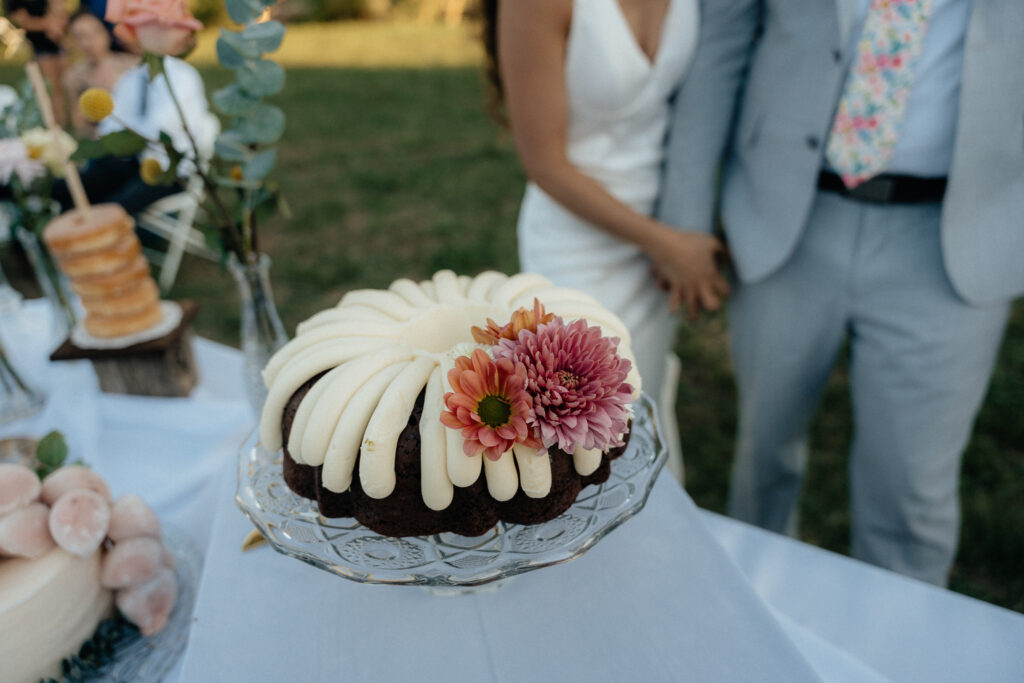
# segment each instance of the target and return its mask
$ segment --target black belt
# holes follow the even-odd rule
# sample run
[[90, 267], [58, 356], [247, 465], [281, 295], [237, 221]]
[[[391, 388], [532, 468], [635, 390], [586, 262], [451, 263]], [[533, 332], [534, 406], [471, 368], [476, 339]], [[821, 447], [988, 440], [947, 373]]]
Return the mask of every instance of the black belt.
[[891, 174], [881, 174], [870, 179], [851, 189], [847, 188], [838, 174], [823, 170], [818, 177], [818, 189], [839, 194], [857, 200], [875, 203], [933, 203], [942, 201], [947, 183], [946, 177], [921, 177]]

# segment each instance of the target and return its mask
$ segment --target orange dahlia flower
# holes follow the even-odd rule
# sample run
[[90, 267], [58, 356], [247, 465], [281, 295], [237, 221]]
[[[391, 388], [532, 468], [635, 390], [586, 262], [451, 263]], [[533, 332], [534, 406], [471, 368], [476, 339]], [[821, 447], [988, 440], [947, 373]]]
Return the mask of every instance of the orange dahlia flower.
[[546, 312], [542, 304], [535, 297], [532, 310], [521, 307], [513, 313], [511, 321], [503, 326], [499, 326], [492, 319], [487, 318], [487, 328], [472, 327], [471, 332], [476, 343], [492, 345], [497, 344], [500, 339], [516, 340], [522, 330], [527, 330], [535, 333], [539, 325], [552, 321], [555, 315]]
[[539, 444], [533, 437], [526, 421], [531, 417], [531, 399], [525, 388], [526, 368], [507, 359], [495, 361], [481, 349], [475, 349], [472, 355], [459, 357], [447, 375], [453, 391], [445, 394], [444, 399], [447, 410], [442, 412], [441, 421], [448, 428], [461, 430], [466, 455], [473, 456], [483, 453], [490, 460], [497, 460], [515, 443], [524, 443], [538, 448]]

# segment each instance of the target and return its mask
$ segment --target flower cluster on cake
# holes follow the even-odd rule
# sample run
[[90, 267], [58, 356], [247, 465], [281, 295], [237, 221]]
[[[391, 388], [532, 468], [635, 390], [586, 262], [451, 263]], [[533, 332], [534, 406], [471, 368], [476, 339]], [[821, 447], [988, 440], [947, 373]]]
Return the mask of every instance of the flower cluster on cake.
[[621, 453], [628, 439], [631, 404], [641, 388], [626, 328], [618, 318], [585, 293], [555, 286], [540, 275], [485, 272], [473, 278], [442, 270], [426, 281], [397, 280], [386, 290], [359, 290], [348, 293], [335, 308], [320, 312], [299, 326], [296, 337], [272, 357], [263, 374], [269, 392], [260, 421], [261, 445], [272, 451], [283, 448], [283, 479], [294, 492], [317, 501], [320, 513], [327, 517], [353, 517], [372, 530], [388, 536], [415, 536], [449, 532], [472, 536], [484, 533], [500, 521], [531, 525], [557, 517], [573, 503], [583, 486], [607, 480], [611, 460]]
[[161, 527], [156, 514], [138, 495], [129, 494], [112, 501], [107, 483], [89, 468], [76, 464], [62, 466], [67, 448], [58, 432], [41, 439], [34, 468], [18, 463], [0, 463], [0, 681], [32, 681], [82, 671], [81, 646], [95, 650], [117, 635], [117, 622], [104, 622], [115, 610], [144, 635], [151, 635], [164, 629], [177, 597], [177, 580], [173, 569], [174, 560], [161, 541]]

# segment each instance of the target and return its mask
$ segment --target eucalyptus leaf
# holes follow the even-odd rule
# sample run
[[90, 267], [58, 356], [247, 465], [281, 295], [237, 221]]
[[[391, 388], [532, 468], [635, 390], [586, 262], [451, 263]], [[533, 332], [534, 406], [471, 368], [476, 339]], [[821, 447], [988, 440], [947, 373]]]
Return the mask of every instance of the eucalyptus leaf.
[[128, 157], [137, 155], [145, 149], [147, 145], [147, 140], [134, 131], [128, 130], [121, 130], [105, 135], [101, 139], [104, 148], [110, 156], [119, 157]]
[[234, 23], [242, 25], [247, 24], [257, 18], [261, 13], [263, 8], [260, 0], [225, 0], [225, 6], [229, 16]]
[[260, 54], [259, 48], [255, 41], [246, 38], [242, 32], [222, 28], [220, 38], [224, 40], [247, 58], [252, 59], [259, 58]]
[[218, 38], [216, 45], [216, 49], [218, 60], [222, 66], [228, 69], [238, 69], [245, 65], [247, 60], [245, 56], [236, 48], [233, 45], [222, 38]]
[[[260, 58], [260, 52], [255, 43], [244, 38], [242, 33], [222, 28], [218, 42], [218, 56], [227, 68], [235, 69], [244, 65], [246, 60]], [[229, 63], [225, 63], [221, 51], [222, 43], [226, 52], [235, 54], [229, 54], [228, 59]]]
[[269, 149], [256, 154], [247, 162], [243, 168], [243, 176], [248, 180], [261, 180], [272, 170], [276, 162], [276, 149]]
[[242, 33], [242, 37], [252, 45], [261, 53], [274, 52], [279, 48], [283, 40], [285, 33], [285, 26], [279, 22], [272, 20], [247, 26]]
[[238, 135], [233, 131], [228, 131], [221, 134], [217, 139], [215, 143], [215, 153], [217, 157], [225, 161], [237, 163], [243, 163], [247, 161], [250, 155], [249, 151]]
[[280, 210], [282, 199], [278, 193], [272, 193], [262, 189], [260, 193], [254, 198], [253, 214], [258, 223], [262, 224], [269, 220]]
[[36, 449], [36, 458], [40, 463], [48, 468], [55, 469], [59, 468], [67, 458], [68, 452], [68, 448], [64, 437], [62, 433], [58, 431], [52, 431], [38, 441]]
[[[214, 92], [212, 97], [215, 107], [222, 113], [229, 116], [242, 116], [250, 112], [259, 102], [258, 98], [254, 97], [246, 92], [236, 84], [231, 84]], [[239, 73], [239, 79], [241, 82], [241, 74], [247, 71], [243, 68]]]
[[237, 72], [238, 85], [246, 92], [256, 96], [266, 96], [275, 94], [283, 90], [285, 79], [285, 71], [281, 66], [271, 61], [262, 59], [255, 62], [248, 63]]
[[285, 116], [281, 110], [271, 105], [261, 104], [240, 120], [235, 130], [246, 144], [266, 144], [275, 142], [283, 134], [285, 123]]
[[[256, 190], [260, 187], [260, 182], [256, 180], [246, 180], [248, 179], [236, 180], [222, 176], [217, 176], [214, 180], [217, 186], [228, 188], [250, 190]], [[239, 214], [235, 219], [242, 220]], [[242, 208], [240, 204], [236, 209]]]
[[98, 158], [106, 156], [107, 152], [103, 144], [100, 140], [95, 140], [83, 139], [78, 144], [78, 148], [71, 156], [71, 161], [84, 161]]

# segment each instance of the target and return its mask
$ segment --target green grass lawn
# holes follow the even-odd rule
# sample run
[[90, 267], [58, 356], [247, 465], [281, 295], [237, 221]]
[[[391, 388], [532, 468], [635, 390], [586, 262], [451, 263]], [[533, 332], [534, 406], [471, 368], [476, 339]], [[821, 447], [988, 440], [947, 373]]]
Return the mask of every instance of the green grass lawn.
[[[444, 266], [468, 274], [490, 267], [512, 273], [517, 268], [514, 225], [524, 181], [510, 141], [483, 115], [481, 79], [475, 67], [387, 68], [367, 67], [289, 68], [286, 91], [276, 99], [288, 115], [288, 129], [279, 151], [278, 177], [294, 213], [290, 219], [279, 218], [263, 227], [263, 244], [274, 260], [272, 274], [278, 306], [288, 329], [355, 287], [383, 287], [397, 277], [425, 278]], [[1024, 383], [1024, 304], [1017, 304], [991, 388], [963, 464], [963, 540], [952, 583], [955, 590], [1024, 612], [1024, 505]], [[700, 506], [719, 511], [724, 509], [735, 419], [735, 392], [727, 351], [727, 334], [723, 316], [714, 316], [682, 330], [678, 347], [684, 366], [678, 404], [689, 492]], [[802, 503], [803, 539], [839, 552], [847, 551], [848, 521], [845, 466], [851, 428], [845, 371], [841, 366], [835, 371], [813, 429], [813, 454]], [[188, 257], [172, 295], [198, 299], [203, 306], [196, 325], [198, 333], [237, 346], [238, 314], [233, 281], [218, 265]], [[225, 79], [214, 67], [202, 67], [212, 87]], [[415, 51], [422, 63], [437, 64], [425, 47]], [[16, 72], [0, 68], [0, 81], [11, 82]]]

